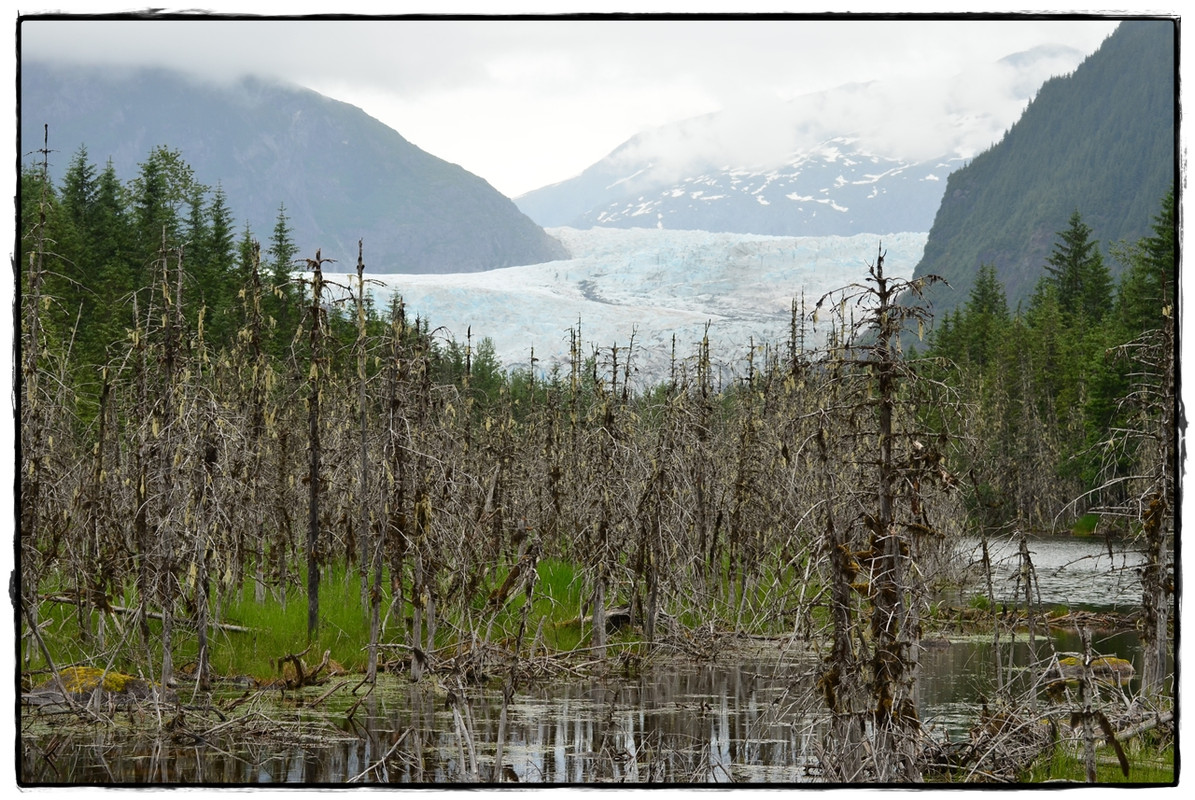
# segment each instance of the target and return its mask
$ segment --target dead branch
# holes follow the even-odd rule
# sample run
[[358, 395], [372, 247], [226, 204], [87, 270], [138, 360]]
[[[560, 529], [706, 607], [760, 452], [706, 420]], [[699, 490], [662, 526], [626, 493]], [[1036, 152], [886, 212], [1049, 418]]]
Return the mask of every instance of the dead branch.
[[[141, 611], [140, 609], [130, 608], [108, 604], [102, 611], [125, 615], [133, 615], [141, 612], [147, 617], [159, 620], [163, 620], [163, 615], [159, 612]], [[39, 598], [45, 602], [51, 602], [82, 606], [92, 605], [94, 607], [99, 608], [85, 599], [64, 595], [43, 595]], [[209, 621], [207, 627], [228, 632], [243, 633], [259, 633], [257, 629], [234, 624], [213, 622]]]
[[349, 680], [343, 680], [331, 687], [310, 703], [311, 708], [319, 705], [331, 695], [349, 683]]

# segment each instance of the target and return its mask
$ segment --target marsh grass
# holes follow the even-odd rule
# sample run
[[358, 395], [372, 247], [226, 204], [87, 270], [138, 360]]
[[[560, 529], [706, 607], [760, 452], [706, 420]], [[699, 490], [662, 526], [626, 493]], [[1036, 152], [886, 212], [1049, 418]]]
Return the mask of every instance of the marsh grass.
[[1072, 527], [1072, 535], [1079, 536], [1089, 536], [1093, 535], [1101, 519], [1100, 515], [1095, 513], [1088, 513], [1077, 519]]
[[[1129, 775], [1125, 776], [1112, 752], [1106, 749], [1097, 757], [1096, 772], [1096, 782], [1100, 784], [1170, 784], [1175, 780], [1174, 765], [1174, 749], [1172, 744], [1159, 748], [1147, 744], [1133, 743], [1125, 748], [1129, 763]], [[1080, 748], [1070, 748], [1060, 745], [1041, 757], [1031, 768], [1025, 778], [1025, 782], [1038, 784], [1052, 781], [1081, 783], [1085, 781], [1085, 764]]]
[[[224, 600], [210, 635], [212, 668], [216, 676], [249, 676], [262, 680], [279, 677], [278, 658], [307, 650], [307, 603], [302, 587], [305, 579], [302, 575], [285, 596], [269, 592], [264, 602], [256, 602], [251, 582]], [[106, 615], [104, 644], [83, 635], [78, 608], [67, 603], [43, 602], [39, 615], [43, 623], [42, 634], [56, 666], [89, 665], [110, 668], [153, 679], [151, 664], [161, 663], [161, 620], [148, 619], [150, 648], [147, 652], [131, 615]], [[328, 649], [332, 660], [349, 672], [363, 671], [368, 658], [369, 612], [361, 607], [358, 572], [339, 564], [326, 567], [321, 583], [319, 628], [304, 659], [314, 666]], [[564, 561], [547, 559], [539, 563], [523, 646], [529, 647], [540, 632], [540, 645], [551, 651], [572, 651], [589, 638], [577, 625], [583, 589], [576, 565]], [[439, 630], [436, 645], [448, 648], [465, 640], [484, 610], [485, 594], [470, 605], [469, 618], [448, 618]], [[517, 635], [526, 598], [521, 592], [493, 614], [492, 638], [507, 640]], [[188, 668], [198, 657], [196, 637], [188, 629], [188, 618], [179, 612], [175, 623], [187, 633], [175, 638], [174, 663], [180, 666], [179, 680], [186, 682]], [[28, 658], [30, 674], [47, 668], [45, 660], [29, 638], [21, 642], [21, 659]], [[383, 625], [381, 640], [384, 645], [405, 642], [405, 625], [390, 617]], [[131, 609], [138, 604], [132, 584], [113, 603]], [[390, 608], [389, 578], [384, 579], [383, 608]], [[409, 605], [398, 610], [398, 620], [408, 620], [411, 612]], [[102, 615], [92, 611], [91, 626], [94, 631]], [[219, 625], [237, 626], [248, 630], [230, 630]]]
[[[524, 648], [533, 645], [537, 631], [542, 639], [541, 644], [553, 651], [566, 651], [575, 649], [583, 640], [576, 621], [580, 610], [584, 588], [576, 564], [556, 559], [546, 559], [536, 564], [537, 577], [527, 618], [527, 628], [524, 632]], [[527, 601], [525, 593], [520, 592], [515, 596], [511, 596], [500, 610], [489, 609], [494, 621], [489, 630], [492, 639], [509, 641], [516, 637], [522, 620], [523, 608]], [[477, 604], [484, 606], [484, 595]]]
[[[284, 655], [300, 652], [307, 648], [307, 610], [305, 594], [297, 589], [290, 590], [284, 606], [280, 597], [269, 597], [262, 603], [254, 602], [252, 585], [246, 585], [224, 609], [224, 621], [252, 629], [248, 633], [217, 631], [213, 638], [212, 666], [219, 675], [250, 675], [260, 678], [277, 676], [276, 660]], [[363, 669], [368, 656], [365, 647], [369, 640], [369, 612], [361, 607], [359, 577], [340, 563], [326, 570], [320, 588], [320, 611], [319, 626], [306, 660], [312, 663], [318, 662], [324, 650], [331, 650], [331, 659], [350, 671]]]

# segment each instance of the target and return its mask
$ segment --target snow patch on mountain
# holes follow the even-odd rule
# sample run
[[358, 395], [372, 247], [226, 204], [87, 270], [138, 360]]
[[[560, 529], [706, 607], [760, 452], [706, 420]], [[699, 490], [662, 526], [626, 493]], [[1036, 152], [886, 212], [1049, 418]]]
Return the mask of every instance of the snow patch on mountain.
[[[947, 174], [992, 144], [1013, 124], [1046, 78], [1073, 70], [1086, 55], [1072, 48], [1042, 46], [991, 64], [968, 64], [957, 74], [916, 81], [898, 79], [849, 84], [780, 102], [747, 103], [640, 132], [574, 178], [515, 198], [520, 209], [542, 226], [638, 227], [654, 215], [657, 227], [790, 236], [817, 236], [928, 230], [941, 203]], [[829, 202], [804, 207], [797, 198], [816, 198]]]
[[[866, 278], [868, 266], [883, 248], [887, 275], [908, 278], [921, 257], [928, 234], [903, 232], [884, 235], [789, 237], [635, 228], [549, 229], [571, 254], [571, 259], [474, 273], [434, 275], [380, 275], [372, 289], [378, 308], [385, 308], [393, 294], [402, 296], [409, 318], [422, 317], [445, 339], [491, 338], [504, 367], [529, 367], [534, 352], [536, 373], [568, 368], [571, 329], [580, 326], [585, 356], [598, 352], [600, 364], [609, 359], [611, 346], [618, 345], [620, 364], [633, 338], [633, 369], [640, 386], [668, 378], [674, 341], [678, 360], [694, 358], [704, 336], [709, 336], [711, 355], [725, 380], [745, 372], [749, 348], [754, 345], [757, 365], [766, 351], [787, 353], [792, 302], [803, 294], [808, 310], [827, 292]], [[822, 342], [825, 331], [809, 323], [805, 345], [810, 348]], [[356, 276], [328, 275], [330, 279], [351, 286]]]

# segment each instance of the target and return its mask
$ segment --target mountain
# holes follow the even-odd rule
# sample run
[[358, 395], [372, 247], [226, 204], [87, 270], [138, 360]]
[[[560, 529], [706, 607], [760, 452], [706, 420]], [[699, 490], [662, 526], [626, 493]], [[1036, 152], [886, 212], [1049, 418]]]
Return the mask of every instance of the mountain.
[[212, 83], [165, 70], [74, 67], [25, 61], [20, 70], [21, 151], [28, 153], [42, 146], [43, 125], [48, 125], [53, 177], [59, 180], [73, 153], [84, 144], [91, 160], [101, 165], [110, 157], [121, 180], [132, 178], [153, 147], [163, 145], [180, 151], [201, 183], [222, 186], [236, 217], [248, 220], [260, 240], [266, 241], [283, 203], [302, 255], [320, 248], [324, 256], [355, 264], [359, 238], [372, 272], [467, 272], [565, 258], [563, 247], [517, 209], [516, 205], [479, 177], [428, 154], [358, 108], [297, 87], [251, 79], [226, 84]]
[[1013, 309], [1027, 299], [1045, 270], [1045, 262], [1076, 209], [1099, 241], [1113, 276], [1122, 266], [1109, 256], [1109, 249], [1120, 240], [1134, 241], [1151, 233], [1150, 226], [1165, 194], [1176, 180], [1175, 53], [1177, 22], [1154, 20], [1122, 21], [1113, 34], [1071, 74], [1047, 81], [1025, 112], [999, 143], [973, 159], [969, 165], [951, 174], [915, 277], [936, 274], [946, 278], [950, 286], [936, 285], [926, 294], [938, 315], [966, 301], [981, 265], [993, 264]]
[[[709, 337], [711, 358], [723, 381], [745, 374], [748, 349], [754, 342], [757, 367], [763, 361], [765, 345], [782, 356], [789, 343], [792, 301], [804, 295], [807, 311], [827, 292], [864, 279], [881, 246], [889, 275], [908, 278], [923, 251], [925, 233], [813, 237], [783, 237], [673, 230], [597, 228], [585, 230], [549, 228], [574, 256], [567, 260], [462, 275], [388, 275], [373, 287], [377, 307], [385, 307], [392, 293], [402, 295], [410, 317], [419, 315], [462, 344], [470, 330], [474, 343], [489, 336], [504, 367], [528, 367], [533, 349], [538, 371], [549, 372], [554, 367], [569, 368], [570, 329], [580, 324], [584, 356], [601, 347], [608, 361], [611, 345], [618, 345], [621, 359], [633, 336], [634, 380], [641, 386], [668, 379], [673, 344], [692, 377], [692, 357], [703, 337]], [[822, 344], [825, 331], [806, 320], [806, 348]]]
[[1047, 77], [1071, 70], [1084, 56], [1073, 48], [1051, 45], [1008, 56], [995, 64], [976, 65], [931, 85], [880, 81], [849, 85], [776, 103], [733, 108], [643, 132], [574, 178], [515, 198], [520, 208], [543, 226], [653, 227], [778, 235], [817, 236], [928, 230], [942, 198], [948, 174], [1000, 136]]
[[[962, 160], [946, 157], [913, 163], [860, 150], [858, 139], [834, 137], [796, 154], [783, 166], [767, 169], [733, 167], [711, 168], [688, 175], [671, 184], [611, 200], [603, 199], [568, 220], [575, 227], [651, 227], [792, 236], [849, 236], [857, 233], [924, 230], [941, 199], [946, 177]], [[559, 224], [564, 203], [557, 205], [549, 191], [519, 197], [518, 204], [531, 218]], [[579, 185], [636, 186], [635, 178], [614, 178], [608, 165], [603, 163], [582, 173]]]

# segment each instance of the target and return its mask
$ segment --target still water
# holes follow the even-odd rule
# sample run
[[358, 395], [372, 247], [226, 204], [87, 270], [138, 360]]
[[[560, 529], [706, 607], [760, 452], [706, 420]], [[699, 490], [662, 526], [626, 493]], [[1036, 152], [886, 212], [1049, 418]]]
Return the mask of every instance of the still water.
[[[1034, 578], [1030, 583], [1035, 604], [1039, 603], [1047, 609], [1058, 607], [1107, 610], [1140, 606], [1142, 587], [1135, 569], [1143, 562], [1143, 555], [1126, 542], [1092, 537], [1059, 536], [1037, 536], [1027, 539], [1027, 548]], [[992, 565], [994, 594], [997, 602], [1024, 602], [1024, 586], [1019, 543], [1016, 539], [994, 539], [989, 542], [989, 558]], [[981, 581], [982, 548], [979, 539], [965, 539], [958, 547], [958, 556], [971, 564], [972, 577]]]
[[[508, 705], [500, 766], [496, 760], [502, 705], [502, 691], [424, 681], [417, 685], [393, 675], [349, 715], [356, 678], [316, 709], [309, 707], [322, 688], [300, 697], [264, 694], [251, 701], [244, 717], [226, 723], [207, 712], [191, 711], [167, 725], [167, 736], [150, 738], [127, 733], [118, 713], [114, 724], [97, 724], [83, 736], [31, 733], [22, 735], [20, 775], [24, 782], [88, 784], [292, 784], [501, 782], [571, 784], [606, 782], [724, 783], [729, 782], [795, 783], [810, 780], [824, 723], [816, 683], [822, 655], [806, 642], [767, 642], [726, 636], [703, 657], [662, 649], [636, 665], [616, 662], [599, 678], [565, 670], [518, 688]], [[954, 741], [965, 739], [981, 703], [997, 694], [997, 682], [1041, 659], [1043, 651], [1076, 652], [1080, 646], [1075, 632], [1057, 632], [1035, 644], [1003, 635], [997, 676], [991, 635], [930, 642], [921, 654], [920, 711], [933, 736]], [[1128, 555], [1101, 556], [1102, 542], [1088, 543], [1085, 550], [1071, 540], [1030, 545], [1044, 604], [1080, 605], [1080, 591], [1106, 606], [1131, 601], [1129, 588], [1117, 589], [1132, 573]], [[1095, 650], [1140, 664], [1135, 634], [1096, 635]]]

